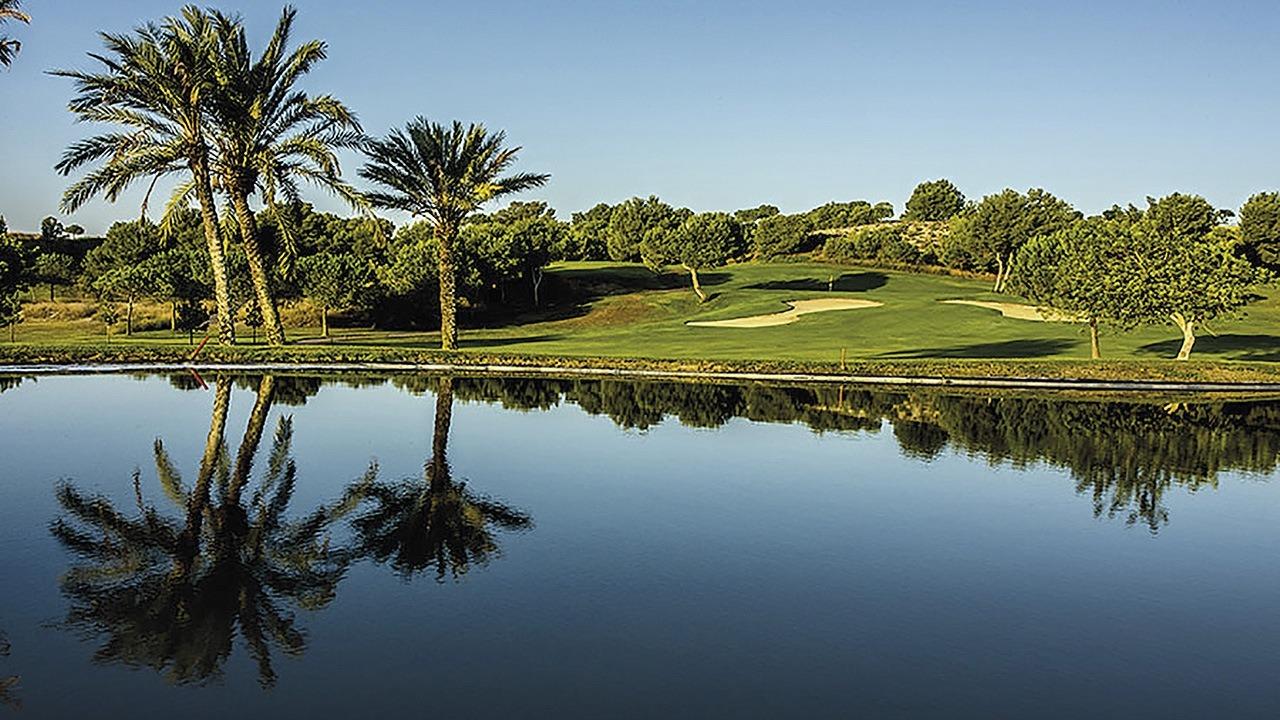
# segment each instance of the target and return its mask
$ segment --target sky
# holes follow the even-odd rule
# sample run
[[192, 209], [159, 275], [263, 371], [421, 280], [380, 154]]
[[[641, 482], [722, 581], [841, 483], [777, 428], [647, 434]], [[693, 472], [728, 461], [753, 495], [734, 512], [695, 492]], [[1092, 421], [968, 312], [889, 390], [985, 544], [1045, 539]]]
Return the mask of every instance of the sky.
[[[1007, 188], [1046, 188], [1088, 213], [1177, 191], [1199, 193], [1220, 207], [1237, 208], [1253, 192], [1280, 188], [1280, 4], [1273, 0], [1145, 1], [874, 2], [568, 1], [298, 0], [297, 39], [326, 39], [331, 55], [303, 83], [305, 90], [335, 94], [357, 111], [367, 133], [380, 135], [414, 117], [483, 122], [523, 148], [518, 170], [551, 173], [550, 184], [519, 199], [546, 199], [563, 217], [596, 204], [652, 194], [695, 210], [732, 210], [770, 202], [791, 213], [834, 200], [887, 200], [900, 210], [918, 181], [947, 176], [972, 199]], [[94, 132], [65, 111], [73, 88], [45, 70], [92, 68], [85, 54], [99, 49], [98, 30], [121, 31], [179, 10], [177, 0], [26, 0], [32, 26], [8, 25], [3, 31], [24, 41], [14, 68], [0, 72], [0, 210], [13, 230], [32, 230], [50, 213], [100, 233], [113, 221], [137, 217], [140, 189], [111, 204], [96, 200], [68, 218], [57, 211], [67, 180], [51, 169], [67, 145]], [[270, 32], [282, 5], [258, 0], [225, 0], [216, 7], [242, 13], [258, 46]], [[306, 196], [321, 209], [344, 212], [342, 204], [316, 189]], [[343, 169], [353, 180], [361, 160], [350, 154]]]

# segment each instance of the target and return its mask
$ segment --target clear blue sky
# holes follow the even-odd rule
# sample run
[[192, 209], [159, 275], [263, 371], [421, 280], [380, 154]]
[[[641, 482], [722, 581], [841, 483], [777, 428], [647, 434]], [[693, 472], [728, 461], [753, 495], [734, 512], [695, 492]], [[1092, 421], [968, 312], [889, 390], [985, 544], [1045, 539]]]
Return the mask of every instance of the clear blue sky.
[[[594, 203], [653, 193], [696, 210], [739, 208], [769, 202], [795, 212], [832, 200], [890, 200], [898, 210], [920, 179], [950, 177], [972, 198], [1007, 187], [1045, 186], [1087, 212], [1177, 190], [1200, 193], [1219, 206], [1236, 208], [1254, 190], [1280, 188], [1280, 6], [1275, 0], [1195, 2], [801, 2], [607, 2], [464, 2], [299, 0], [299, 37], [327, 39], [332, 55], [307, 81], [307, 89], [338, 94], [359, 112], [368, 132], [380, 134], [415, 115], [486, 122], [525, 147], [521, 169], [551, 172], [551, 185], [529, 196], [549, 200], [563, 217]], [[7, 28], [26, 43], [14, 69], [0, 75], [0, 209], [14, 229], [30, 229], [55, 208], [66, 182], [50, 169], [66, 144], [91, 132], [65, 112], [70, 83], [42, 74], [45, 69], [87, 67], [85, 52], [98, 49], [96, 30], [123, 30], [178, 9], [174, 0], [27, 0], [34, 25]], [[137, 195], [112, 206], [96, 201], [72, 218], [93, 232], [137, 213]], [[280, 4], [240, 0], [217, 5], [243, 13], [258, 39], [269, 33]], [[338, 211], [340, 206], [316, 193], [317, 206]], [[354, 177], [355, 157], [344, 168]]]

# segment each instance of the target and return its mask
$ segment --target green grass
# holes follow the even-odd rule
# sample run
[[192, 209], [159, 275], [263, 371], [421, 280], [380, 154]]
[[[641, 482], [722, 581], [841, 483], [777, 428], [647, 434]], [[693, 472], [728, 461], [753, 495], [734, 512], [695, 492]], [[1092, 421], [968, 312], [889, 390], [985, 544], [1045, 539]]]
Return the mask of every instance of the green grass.
[[[640, 266], [605, 263], [570, 263], [551, 269], [549, 285], [573, 289], [583, 301], [514, 319], [496, 327], [463, 327], [463, 350], [476, 356], [551, 356], [826, 366], [839, 360], [842, 351], [862, 368], [994, 366], [988, 360], [1008, 360], [1009, 374], [1022, 374], [1032, 366], [1107, 366], [1086, 373], [1142, 375], [1142, 368], [1170, 367], [1161, 373], [1183, 374], [1165, 362], [1175, 354], [1181, 338], [1173, 327], [1151, 327], [1125, 334], [1104, 328], [1103, 351], [1108, 363], [1088, 363], [1088, 334], [1078, 325], [1006, 319], [993, 310], [940, 303], [946, 299], [1019, 301], [1014, 297], [992, 294], [986, 281], [949, 276], [807, 263], [743, 264], [705, 273], [704, 284], [712, 298], [700, 305], [684, 278], [673, 273], [659, 278]], [[1273, 373], [1259, 363], [1280, 362], [1280, 303], [1271, 287], [1241, 317], [1216, 322], [1198, 341], [1192, 358], [1203, 361], [1249, 362], [1258, 372]], [[338, 328], [328, 342], [318, 340], [318, 327], [291, 328], [288, 357], [391, 359], [415, 357], [438, 346], [437, 334]], [[100, 324], [85, 319], [26, 322], [17, 331], [25, 350], [10, 349], [10, 357], [32, 357], [39, 352], [84, 356], [105, 350]], [[882, 307], [808, 315], [792, 325], [752, 329], [688, 327], [686, 321], [725, 319], [786, 310], [783, 301], [819, 297], [858, 297], [883, 303]], [[166, 329], [113, 338], [111, 355], [179, 356], [187, 346], [187, 337], [173, 337]], [[284, 357], [244, 347], [237, 356]], [[837, 276], [835, 291], [826, 291], [828, 277]]]

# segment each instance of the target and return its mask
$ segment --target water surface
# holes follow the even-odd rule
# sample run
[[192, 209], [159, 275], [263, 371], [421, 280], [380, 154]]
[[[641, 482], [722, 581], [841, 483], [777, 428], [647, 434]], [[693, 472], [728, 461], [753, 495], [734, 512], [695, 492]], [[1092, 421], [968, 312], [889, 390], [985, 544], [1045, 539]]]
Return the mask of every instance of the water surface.
[[390, 377], [189, 376], [0, 378], [0, 716], [21, 706], [21, 717], [372, 717], [408, 716], [757, 717], [802, 716], [949, 717], [1275, 717], [1280, 711], [1280, 569], [1280, 484], [1272, 482], [1280, 452], [1280, 403], [1015, 397], [857, 389], [398, 376]]

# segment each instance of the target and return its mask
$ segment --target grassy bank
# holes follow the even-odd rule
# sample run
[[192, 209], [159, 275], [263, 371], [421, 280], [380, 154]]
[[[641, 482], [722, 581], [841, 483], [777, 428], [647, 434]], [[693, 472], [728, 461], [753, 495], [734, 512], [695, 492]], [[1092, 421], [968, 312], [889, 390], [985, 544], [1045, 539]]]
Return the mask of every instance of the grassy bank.
[[[468, 317], [460, 353], [440, 354], [435, 333], [338, 327], [327, 341], [307, 319], [315, 314], [294, 309], [290, 345], [282, 348], [245, 344], [227, 348], [210, 345], [200, 354], [201, 361], [322, 363], [333, 362], [456, 363], [715, 371], [836, 372], [845, 356], [845, 372], [865, 375], [1231, 382], [1280, 382], [1280, 302], [1263, 296], [1243, 316], [1214, 324], [1198, 343], [1191, 363], [1171, 361], [1180, 339], [1173, 327], [1103, 334], [1104, 361], [1088, 361], [1088, 337], [1079, 325], [1013, 319], [987, 308], [945, 303], [949, 300], [1016, 302], [1016, 298], [991, 294], [984, 280], [809, 263], [743, 264], [707, 273], [704, 281], [711, 300], [700, 304], [676, 273], [657, 276], [640, 266], [603, 263], [575, 263], [554, 267], [549, 274], [556, 301], [548, 307], [505, 318]], [[106, 342], [101, 327], [82, 307], [62, 313], [42, 305], [41, 315], [18, 326], [18, 343], [0, 343], [0, 363], [183, 362], [192, 351], [187, 338], [158, 327]], [[855, 297], [880, 303], [877, 307], [807, 315], [791, 325], [755, 328], [689, 327], [688, 321], [731, 319], [783, 311], [787, 300]]]

